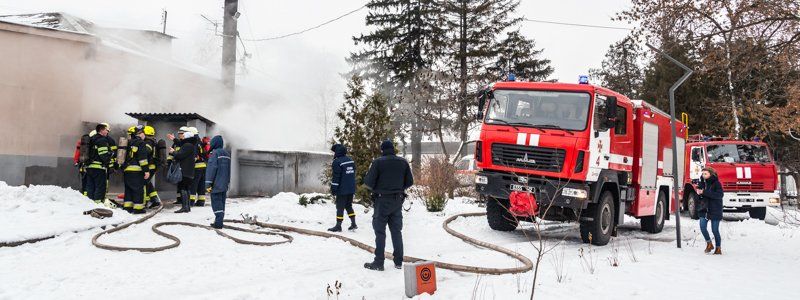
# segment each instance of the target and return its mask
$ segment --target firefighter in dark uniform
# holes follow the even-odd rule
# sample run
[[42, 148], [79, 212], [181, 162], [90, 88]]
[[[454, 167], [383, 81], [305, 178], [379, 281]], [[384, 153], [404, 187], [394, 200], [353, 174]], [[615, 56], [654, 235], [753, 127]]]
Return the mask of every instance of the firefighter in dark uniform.
[[103, 124], [98, 124], [95, 130], [96, 134], [92, 135], [88, 145], [89, 149], [89, 154], [87, 163], [85, 167], [86, 179], [85, 191], [87, 196], [98, 204], [102, 204], [106, 198], [107, 183], [108, 175], [108, 168], [111, 163], [112, 155], [112, 148], [113, 140], [108, 136], [109, 130], [107, 125]]
[[150, 178], [146, 181], [144, 199], [147, 208], [152, 208], [161, 205], [160, 199], [154, 185], [155, 181], [155, 177], [154, 176], [162, 159], [157, 156], [158, 154], [157, 147], [158, 143], [155, 138], [156, 131], [153, 127], [148, 125], [144, 127], [144, 131], [145, 137], [144, 141], [148, 150], [148, 157], [150, 173]]
[[335, 196], [336, 206], [336, 225], [327, 230], [333, 232], [342, 232], [341, 225], [344, 219], [343, 213], [346, 210], [351, 221], [351, 224], [348, 230], [354, 230], [358, 228], [355, 221], [355, 214], [352, 205], [354, 194], [356, 190], [355, 179], [356, 167], [354, 162], [351, 158], [347, 156], [347, 149], [344, 145], [336, 144], [330, 150], [334, 152], [334, 159], [331, 166], [332, 170], [331, 187], [331, 193]]
[[413, 177], [410, 166], [404, 158], [396, 156], [394, 145], [391, 141], [387, 140], [381, 144], [382, 156], [373, 161], [368, 172], [365, 177], [364, 183], [372, 193], [374, 208], [372, 225], [376, 236], [376, 247], [374, 261], [363, 264], [366, 269], [382, 271], [385, 258], [384, 254], [386, 234], [386, 226], [388, 225], [391, 235], [395, 268], [401, 269], [403, 259], [403, 245], [401, 232], [402, 226], [402, 205], [405, 198], [405, 190], [413, 185]]
[[125, 159], [122, 165], [124, 185], [125, 187], [123, 208], [127, 211], [136, 214], [144, 213], [145, 205], [144, 200], [145, 184], [150, 177], [150, 173], [148, 155], [148, 149], [145, 140], [144, 127], [140, 125], [133, 127], [131, 138], [128, 145]]
[[[197, 155], [194, 168], [195, 172], [191, 189], [190, 203], [193, 206], [203, 207], [206, 199], [205, 176], [209, 154], [209, 138], [205, 137], [200, 140], [198, 135], [199, 141], [197, 147]], [[190, 130], [197, 136], [198, 132], [194, 127], [190, 127]]]

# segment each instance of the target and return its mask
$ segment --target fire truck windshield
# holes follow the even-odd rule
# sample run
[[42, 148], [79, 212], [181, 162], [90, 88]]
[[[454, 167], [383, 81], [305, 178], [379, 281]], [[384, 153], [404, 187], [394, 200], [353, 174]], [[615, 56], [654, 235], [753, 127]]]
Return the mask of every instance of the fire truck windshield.
[[720, 144], [718, 145], [708, 145], [707, 150], [709, 162], [718, 163], [767, 163], [772, 162], [766, 147], [761, 145], [743, 144]]
[[586, 129], [591, 96], [587, 93], [577, 92], [506, 90], [494, 90], [494, 97], [490, 103], [485, 123], [550, 128], [556, 128], [573, 131], [582, 131]]

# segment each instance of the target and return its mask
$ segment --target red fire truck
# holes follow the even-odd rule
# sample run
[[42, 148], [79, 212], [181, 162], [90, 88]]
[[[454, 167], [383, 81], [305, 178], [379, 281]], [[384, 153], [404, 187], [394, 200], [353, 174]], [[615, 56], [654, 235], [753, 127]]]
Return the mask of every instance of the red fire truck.
[[762, 142], [735, 140], [697, 136], [692, 136], [686, 146], [686, 163], [683, 182], [684, 186], [684, 195], [683, 199], [684, 207], [689, 213], [692, 218], [696, 218], [695, 203], [698, 198], [695, 188], [700, 179], [702, 168], [708, 166], [716, 170], [724, 191], [723, 205], [724, 211], [739, 212], [748, 212], [751, 218], [765, 219], [767, 206], [780, 206], [780, 184], [778, 180], [778, 170], [770, 154], [767, 144]]
[[[662, 231], [664, 221], [675, 208], [671, 200], [673, 183], [671, 126], [669, 115], [642, 100], [633, 100], [608, 89], [591, 85], [582, 76], [580, 84], [537, 82], [497, 82], [479, 93], [479, 118], [482, 122], [480, 138], [476, 143], [475, 159], [480, 170], [475, 179], [477, 191], [487, 199], [487, 217], [489, 225], [494, 230], [513, 231], [520, 221], [533, 221], [537, 218], [562, 221], [579, 221], [582, 240], [599, 246], [607, 244], [626, 214], [641, 219], [641, 229], [654, 233]], [[678, 165], [683, 166], [686, 125], [678, 122]]]

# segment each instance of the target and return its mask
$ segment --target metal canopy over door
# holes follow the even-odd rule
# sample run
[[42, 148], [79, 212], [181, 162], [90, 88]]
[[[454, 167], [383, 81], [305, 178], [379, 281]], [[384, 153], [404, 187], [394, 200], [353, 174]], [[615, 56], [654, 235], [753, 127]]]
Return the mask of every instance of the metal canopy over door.
[[652, 123], [643, 122], [643, 128], [641, 168], [639, 181], [640, 185], [639, 196], [638, 198], [639, 202], [637, 215], [651, 215], [655, 207], [655, 202], [657, 194], [656, 187], [658, 163], [659, 129], [657, 125]]

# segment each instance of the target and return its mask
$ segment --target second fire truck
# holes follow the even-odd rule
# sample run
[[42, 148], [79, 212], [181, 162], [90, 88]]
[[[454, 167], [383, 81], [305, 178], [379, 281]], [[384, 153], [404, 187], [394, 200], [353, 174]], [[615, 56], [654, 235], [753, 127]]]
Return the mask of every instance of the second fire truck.
[[[653, 233], [660, 232], [675, 207], [672, 194], [673, 176], [682, 177], [682, 168], [672, 169], [672, 141], [669, 115], [642, 100], [632, 100], [612, 90], [589, 84], [584, 77], [579, 84], [539, 82], [498, 82], [479, 93], [479, 118], [482, 122], [480, 138], [476, 143], [475, 159], [480, 170], [475, 179], [477, 191], [487, 199], [487, 217], [490, 228], [501, 231], [513, 231], [520, 221], [533, 221], [537, 218], [562, 221], [579, 221], [582, 240], [599, 246], [607, 244], [626, 214], [641, 219], [641, 229]], [[678, 165], [683, 166], [686, 125], [678, 123]]]

